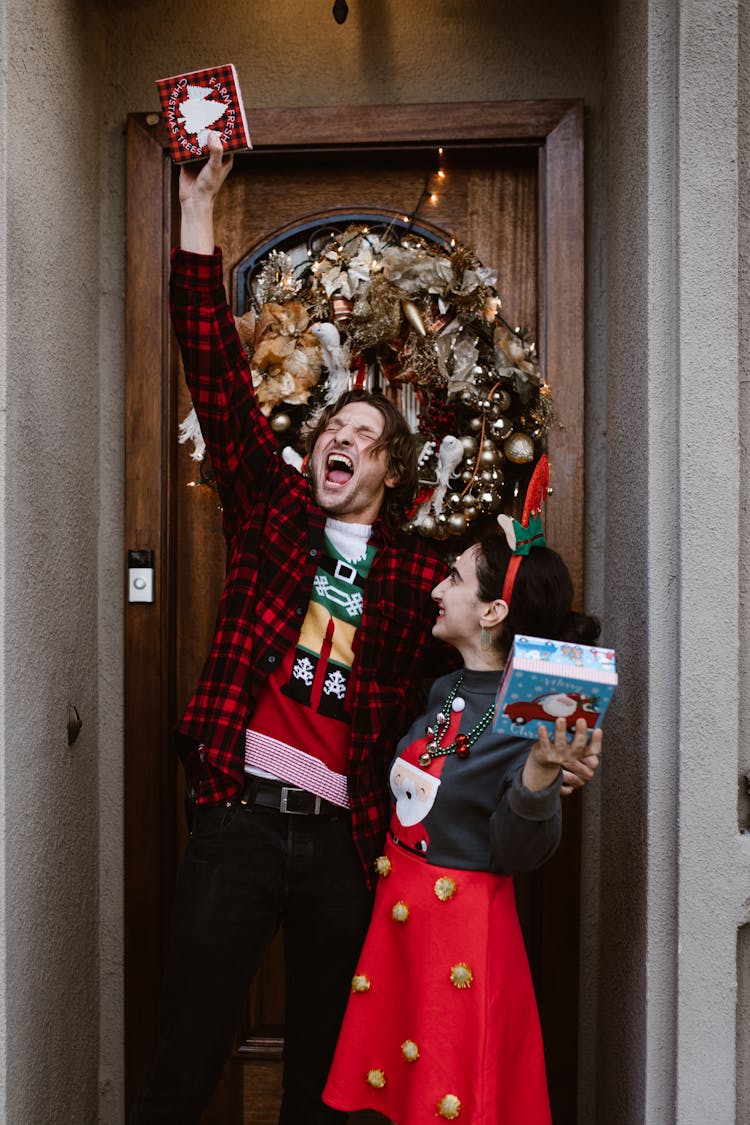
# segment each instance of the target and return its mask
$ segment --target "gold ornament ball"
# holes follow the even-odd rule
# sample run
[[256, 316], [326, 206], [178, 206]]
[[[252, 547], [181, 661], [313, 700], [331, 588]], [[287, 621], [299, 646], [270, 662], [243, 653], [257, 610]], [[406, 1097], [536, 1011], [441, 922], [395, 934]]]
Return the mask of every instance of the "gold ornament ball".
[[405, 923], [409, 917], [409, 909], [406, 903], [402, 901], [398, 901], [393, 907], [391, 912], [394, 920], [400, 923]]
[[455, 1095], [451, 1094], [447, 1094], [443, 1096], [438, 1104], [438, 1115], [446, 1119], [452, 1120], [458, 1118], [461, 1108], [461, 1104], [460, 1099]]
[[463, 483], [468, 484], [472, 481], [474, 477], [474, 473], [473, 468], [469, 469], [465, 469], [461, 474], [461, 478]]
[[451, 967], [450, 977], [451, 983], [457, 988], [463, 990], [471, 987], [473, 980], [473, 973], [469, 966], [464, 962], [460, 962]]
[[479, 415], [475, 415], [471, 417], [468, 423], [469, 429], [475, 433], [481, 432], [482, 424], [482, 419]]
[[466, 457], [471, 456], [476, 453], [477, 447], [477, 440], [472, 436], [468, 434], [461, 436], [460, 440]]
[[419, 525], [418, 529], [423, 536], [434, 536], [437, 530], [437, 523], [434, 517], [430, 514], [428, 514]]
[[391, 873], [392, 867], [391, 861], [387, 856], [381, 855], [376, 858], [374, 862], [374, 867], [377, 874], [382, 877], [386, 877]]
[[272, 417], [270, 421], [271, 430], [278, 433], [284, 432], [290, 428], [291, 424], [291, 419], [289, 415], [285, 413], [280, 413]]
[[499, 406], [501, 411], [508, 411], [512, 401], [510, 394], [505, 390], [495, 390], [492, 395], [492, 402]]
[[457, 509], [461, 506], [462, 502], [462, 498], [460, 494], [456, 492], [449, 494], [447, 501], [448, 506], [452, 509]]
[[468, 523], [472, 522], [478, 518], [479, 511], [476, 505], [467, 505], [464, 509], [464, 514]]
[[449, 533], [453, 535], [462, 535], [467, 529], [467, 520], [464, 512], [454, 512], [449, 516], [447, 525]]
[[503, 440], [512, 434], [512, 424], [508, 418], [502, 415], [493, 420], [490, 427], [490, 432], [492, 437], [497, 440]]
[[450, 900], [456, 894], [456, 884], [454, 880], [448, 877], [441, 877], [434, 883], [434, 893], [439, 900], [444, 902]]
[[413, 1040], [406, 1040], [401, 1046], [402, 1056], [409, 1062], [415, 1062], [419, 1057], [419, 1051], [418, 1046]]
[[479, 454], [478, 459], [480, 466], [484, 469], [493, 468], [496, 466], [498, 459], [496, 451], [492, 445], [485, 445]]
[[503, 449], [508, 460], [516, 464], [525, 464], [531, 462], [534, 456], [534, 444], [532, 439], [525, 433], [517, 432], [519, 433], [512, 433], [504, 442]]
[[466, 388], [460, 392], [460, 399], [463, 404], [468, 406], [472, 406], [476, 404], [476, 396], [475, 392], [468, 388]]

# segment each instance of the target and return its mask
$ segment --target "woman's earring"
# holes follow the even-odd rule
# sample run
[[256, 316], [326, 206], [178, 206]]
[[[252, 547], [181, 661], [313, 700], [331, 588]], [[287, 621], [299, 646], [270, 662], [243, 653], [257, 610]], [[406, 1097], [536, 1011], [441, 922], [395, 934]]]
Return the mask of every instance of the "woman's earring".
[[482, 626], [480, 633], [480, 647], [482, 651], [489, 651], [492, 646], [492, 637], [489, 631]]

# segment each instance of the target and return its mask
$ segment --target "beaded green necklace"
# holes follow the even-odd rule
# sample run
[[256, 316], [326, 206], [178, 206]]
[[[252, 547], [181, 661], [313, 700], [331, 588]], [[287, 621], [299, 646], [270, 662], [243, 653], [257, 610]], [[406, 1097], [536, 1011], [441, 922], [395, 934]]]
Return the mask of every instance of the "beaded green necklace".
[[495, 706], [494, 701], [468, 734], [459, 733], [454, 741], [447, 747], [442, 746], [442, 740], [449, 726], [451, 711], [462, 711], [465, 707], [465, 700], [457, 694], [464, 677], [462, 672], [451, 689], [443, 705], [437, 713], [434, 726], [428, 726], [427, 730], [430, 740], [425, 749], [418, 757], [418, 764], [423, 767], [429, 766], [432, 760], [438, 757], [454, 754], [461, 760], [469, 756], [470, 748], [487, 728], [494, 714]]

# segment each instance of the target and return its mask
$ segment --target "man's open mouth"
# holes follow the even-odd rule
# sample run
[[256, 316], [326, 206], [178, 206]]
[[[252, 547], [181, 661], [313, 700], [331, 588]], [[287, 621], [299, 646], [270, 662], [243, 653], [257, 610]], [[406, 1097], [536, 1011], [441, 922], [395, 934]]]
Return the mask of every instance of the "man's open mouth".
[[346, 484], [352, 477], [354, 471], [352, 462], [347, 455], [340, 453], [333, 453], [328, 456], [326, 463], [326, 480], [331, 483], [338, 485]]

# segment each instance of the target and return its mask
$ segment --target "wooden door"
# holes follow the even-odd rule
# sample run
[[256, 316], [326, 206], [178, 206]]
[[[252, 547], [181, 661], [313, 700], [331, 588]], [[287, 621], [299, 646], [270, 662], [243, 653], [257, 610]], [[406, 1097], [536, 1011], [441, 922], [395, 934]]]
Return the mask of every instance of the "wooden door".
[[[554, 494], [546, 520], [549, 539], [568, 559], [578, 591], [582, 588], [583, 209], [582, 204], [582, 108], [577, 102], [264, 110], [254, 112], [254, 153], [239, 158], [216, 207], [217, 242], [224, 248], [227, 292], [234, 292], [234, 268], [257, 243], [305, 218], [352, 208], [411, 214], [443, 147], [447, 179], [436, 203], [424, 202], [420, 216], [474, 248], [484, 264], [496, 267], [507, 319], [533, 331], [555, 399], [558, 421], [550, 436]], [[152, 549], [155, 554], [155, 602], [127, 605], [126, 636], [126, 1062], [129, 1094], [137, 1081], [154, 1039], [158, 990], [175, 867], [184, 843], [180, 773], [168, 750], [168, 731], [191, 694], [209, 643], [225, 566], [217, 499], [177, 441], [177, 424], [190, 408], [166, 314], [167, 256], [177, 237], [176, 175], [166, 154], [166, 135], [159, 115], [134, 115], [128, 121], [127, 248], [126, 549]], [[572, 1125], [575, 1115], [579, 816], [576, 797], [567, 804], [564, 844], [554, 861], [518, 889], [548, 1050], [555, 1125]], [[280, 1069], [283, 997], [279, 949], [274, 947], [248, 1001], [235, 1053], [209, 1119], [229, 1125], [261, 1125], [275, 1121]], [[252, 1087], [252, 1099], [243, 1098], [243, 1086]]]

